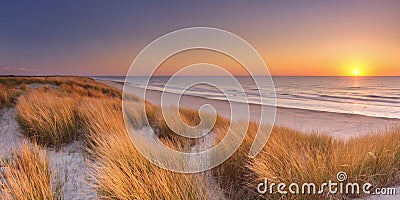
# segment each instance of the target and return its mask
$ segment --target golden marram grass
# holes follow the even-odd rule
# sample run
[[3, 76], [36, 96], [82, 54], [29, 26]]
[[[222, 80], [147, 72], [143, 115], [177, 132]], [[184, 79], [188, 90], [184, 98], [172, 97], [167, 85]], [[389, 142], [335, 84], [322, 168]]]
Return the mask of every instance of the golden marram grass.
[[[305, 133], [282, 127], [274, 127], [269, 140], [262, 152], [251, 160], [247, 155], [257, 129], [257, 124], [251, 122], [243, 143], [233, 156], [219, 166], [211, 170], [212, 178], [203, 173], [193, 174], [179, 174], [162, 169], [150, 163], [134, 148], [125, 129], [121, 106], [121, 91], [88, 78], [78, 77], [10, 77], [0, 79], [2, 89], [0, 95], [2, 105], [12, 106], [9, 102], [16, 103], [17, 119], [25, 136], [40, 145], [58, 148], [74, 140], [83, 140], [88, 154], [95, 162], [90, 164], [92, 183], [96, 189], [100, 198], [107, 199], [206, 199], [227, 197], [233, 199], [265, 198], [280, 199], [280, 194], [260, 196], [255, 188], [265, 177], [272, 181], [285, 183], [296, 182], [311, 182], [320, 183], [335, 178], [337, 172], [346, 170], [349, 180], [361, 183], [370, 182], [376, 187], [392, 186], [400, 182], [400, 133], [398, 129], [379, 134], [359, 137], [346, 140], [336, 139], [323, 134]], [[23, 157], [8, 164], [12, 167], [24, 162], [24, 166], [36, 166], [25, 170], [6, 174], [7, 179], [18, 181], [30, 181], [24, 179], [33, 169], [38, 170], [35, 174], [40, 180], [26, 184], [6, 184], [7, 192], [30, 191], [34, 193], [18, 193], [22, 199], [31, 197], [30, 195], [54, 197], [54, 188], [48, 181], [51, 176], [46, 158], [39, 156], [34, 148], [22, 147], [23, 155], [33, 155]], [[175, 149], [184, 151], [197, 144], [198, 140], [185, 138], [173, 133], [166, 124], [159, 107], [146, 102], [146, 113], [141, 112], [138, 108], [144, 101], [132, 96], [126, 118], [138, 129], [142, 127], [147, 116], [152, 128], [163, 143]], [[211, 132], [216, 136], [215, 145], [225, 136], [230, 123], [227, 119], [217, 116], [215, 125]], [[193, 126], [199, 123], [198, 111], [180, 109], [180, 115], [187, 124]], [[323, 195], [284, 196], [289, 199], [307, 199], [344, 198], [339, 195], [328, 195], [326, 191]], [[21, 84], [37, 83], [56, 86], [27, 89]], [[19, 91], [19, 94], [12, 92], [13, 88]], [[217, 191], [216, 185], [222, 189]]]

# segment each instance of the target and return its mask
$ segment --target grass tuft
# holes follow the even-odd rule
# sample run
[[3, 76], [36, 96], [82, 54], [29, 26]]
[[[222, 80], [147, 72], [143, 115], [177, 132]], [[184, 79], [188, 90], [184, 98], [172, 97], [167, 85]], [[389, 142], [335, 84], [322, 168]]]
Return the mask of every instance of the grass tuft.
[[20, 200], [43, 199], [59, 199], [61, 195], [60, 196], [59, 190], [55, 190], [51, 184], [52, 178], [52, 174], [49, 167], [49, 161], [47, 156], [41, 152], [38, 146], [34, 144], [23, 144], [18, 150], [14, 150], [11, 152], [11, 156], [0, 159], [0, 165], [3, 169], [3, 173], [0, 173], [0, 180], [3, 180], [3, 184], [0, 184], [1, 191], [0, 192], [0, 196], [3, 199], [16, 199]]
[[14, 105], [17, 99], [21, 92], [16, 88], [8, 86], [0, 85], [0, 109], [6, 107], [10, 107]]
[[74, 109], [75, 101], [72, 97], [59, 97], [49, 92], [38, 90], [33, 90], [19, 99], [19, 102], [16, 107], [17, 112], [16, 115], [17, 120], [25, 135], [34, 141], [40, 144], [57, 148], [60, 148], [62, 144], [70, 142], [77, 138], [77, 123]]

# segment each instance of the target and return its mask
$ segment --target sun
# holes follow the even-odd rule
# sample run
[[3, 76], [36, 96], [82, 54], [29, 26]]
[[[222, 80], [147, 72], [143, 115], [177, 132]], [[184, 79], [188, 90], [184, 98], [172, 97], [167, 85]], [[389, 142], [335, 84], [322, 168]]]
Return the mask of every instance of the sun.
[[361, 73], [360, 72], [358, 69], [354, 69], [353, 71], [353, 75], [356, 76], [357, 76]]

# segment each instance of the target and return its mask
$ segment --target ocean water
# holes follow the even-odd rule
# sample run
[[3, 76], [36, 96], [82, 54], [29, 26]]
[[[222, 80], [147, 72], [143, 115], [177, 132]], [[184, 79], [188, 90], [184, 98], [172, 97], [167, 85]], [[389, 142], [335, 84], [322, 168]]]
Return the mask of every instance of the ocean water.
[[[375, 117], [396, 118], [400, 119], [400, 77], [273, 77], [276, 95], [276, 103], [278, 107], [296, 108], [321, 111], [356, 114]], [[251, 77], [236, 77], [247, 96], [243, 96], [239, 88], [233, 86], [223, 81], [226, 77], [214, 77], [176, 77], [175, 81], [169, 83], [169, 88], [165, 86], [170, 77], [152, 77], [146, 89], [169, 92], [197, 96], [211, 99], [228, 100], [220, 90], [215, 87], [203, 84], [196, 85], [184, 91], [189, 82], [195, 81], [202, 82], [207, 82], [208, 79], [218, 79], [220, 84], [219, 88], [234, 101], [262, 104], [258, 91], [260, 91], [264, 98], [273, 98], [272, 91], [268, 91], [268, 86], [261, 85], [258, 89]], [[134, 77], [128, 84], [132, 86], [144, 88], [146, 84], [145, 77]], [[125, 77], [121, 76], [105, 76], [101, 77], [92, 77], [98, 79], [110, 80], [118, 82], [124, 82]], [[254, 77], [261, 79], [264, 77]]]

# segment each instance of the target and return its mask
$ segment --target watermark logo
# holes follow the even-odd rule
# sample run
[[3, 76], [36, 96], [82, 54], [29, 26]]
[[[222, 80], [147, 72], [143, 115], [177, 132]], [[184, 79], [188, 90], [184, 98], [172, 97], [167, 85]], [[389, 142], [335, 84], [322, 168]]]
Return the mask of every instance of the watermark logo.
[[336, 178], [337, 176], [337, 180], [340, 182], [343, 182], [347, 180], [347, 178], [348, 178], [346, 173], [342, 171], [340, 172], [338, 172]]
[[[136, 91], [128, 84], [133, 82], [138, 74], [145, 78], [146, 88], [159, 66], [167, 59], [183, 51], [203, 49], [221, 53], [232, 58], [243, 66], [256, 85], [259, 104], [269, 105], [268, 113], [263, 106], [260, 110], [257, 123], [259, 127], [249, 153], [250, 158], [256, 156], [262, 149], [269, 138], [275, 119], [275, 110], [276, 98], [274, 84], [266, 65], [258, 53], [248, 42], [236, 35], [224, 30], [206, 27], [193, 27], [179, 30], [166, 34], [147, 45], [138, 55], [132, 63], [126, 77], [123, 91], [125, 96], [133, 93], [141, 98], [146, 100], [146, 90]], [[186, 173], [202, 172], [217, 166], [230, 157], [239, 147], [246, 135], [250, 118], [250, 110], [246, 92], [237, 78], [224, 68], [208, 63], [199, 63], [184, 67], [171, 76], [165, 86], [167, 88], [178, 77], [189, 72], [198, 70], [207, 71], [211, 75], [216, 74], [223, 75], [223, 80], [217, 78], [200, 81], [193, 80], [186, 82], [186, 89], [199, 84], [206, 84], [218, 89], [225, 94], [227, 89], [222, 85], [227, 85], [241, 92], [239, 96], [246, 97], [245, 110], [243, 104], [239, 107], [229, 95], [225, 95], [231, 109], [230, 126], [223, 140], [211, 148], [200, 152], [181, 152], [170, 148], [158, 140], [155, 134], [138, 134], [134, 126], [128, 118], [129, 107], [128, 98], [123, 98], [123, 109], [125, 125], [132, 141], [138, 151], [154, 164], [171, 171]], [[172, 95], [167, 92], [162, 92], [161, 107], [164, 119], [169, 128], [176, 134], [189, 138], [202, 138], [213, 129], [216, 119], [215, 109], [210, 104], [204, 104], [199, 110], [201, 121], [197, 126], [188, 126], [181, 118], [179, 111], [179, 102], [184, 90], [180, 95]], [[243, 116], [247, 116], [246, 123], [239, 123], [233, 122], [234, 119], [243, 119]], [[144, 101], [138, 112], [146, 113], [146, 105]], [[145, 115], [145, 121], [150, 128], [149, 119]], [[169, 105], [173, 102], [174, 106], [165, 106], [168, 100]], [[269, 95], [263, 95], [263, 91], [268, 91]], [[260, 128], [265, 124], [270, 128]], [[209, 118], [211, 112], [213, 117]]]
[[369, 194], [376, 195], [396, 195], [396, 188], [376, 188], [373, 191], [373, 185], [367, 182], [362, 184], [349, 182], [346, 182], [348, 178], [347, 173], [341, 171], [337, 173], [336, 178], [338, 180], [329, 180], [320, 184], [312, 183], [304, 182], [306, 183], [296, 183], [294, 182], [289, 184], [283, 183], [277, 183], [273, 182], [269, 183], [269, 179], [265, 178], [264, 181], [258, 184], [257, 189], [258, 193], [263, 194], [273, 194], [277, 193], [281, 195], [294, 194], [292, 195], [322, 194], [326, 193], [333, 194], [356, 195], [364, 194], [369, 195]]

